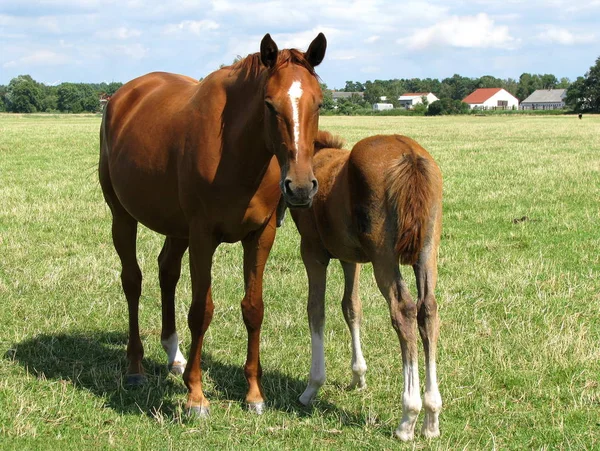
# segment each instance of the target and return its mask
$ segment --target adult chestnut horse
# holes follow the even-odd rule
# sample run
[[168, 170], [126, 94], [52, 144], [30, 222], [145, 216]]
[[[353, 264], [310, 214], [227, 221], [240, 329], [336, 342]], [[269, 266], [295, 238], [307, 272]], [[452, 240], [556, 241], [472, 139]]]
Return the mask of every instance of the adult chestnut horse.
[[[320, 187], [309, 210], [292, 210], [292, 215], [301, 235], [301, 251], [309, 282], [308, 313], [312, 345], [312, 361], [308, 386], [299, 399], [304, 404], [310, 403], [325, 380], [325, 369], [323, 345], [324, 305], [327, 266], [331, 258], [339, 259], [343, 267], [345, 282], [342, 309], [352, 337], [352, 387], [364, 388], [366, 367], [360, 344], [361, 303], [358, 295], [360, 263], [371, 262], [379, 289], [388, 302], [392, 323], [400, 341], [403, 362], [404, 390], [402, 401], [403, 416], [395, 435], [404, 441], [413, 439], [416, 420], [422, 405], [419, 389], [416, 336], [417, 321], [425, 351], [426, 367], [426, 384], [424, 396], [425, 420], [422, 431], [426, 437], [439, 436], [439, 414], [442, 403], [436, 376], [436, 354], [439, 325], [434, 291], [437, 279], [437, 256], [441, 232], [442, 202], [442, 180], [439, 168], [425, 149], [408, 137], [397, 135], [371, 137], [359, 141], [350, 152], [342, 149], [341, 140], [321, 131], [315, 145], [314, 170]], [[418, 295], [418, 303], [413, 301], [399, 270], [399, 263], [412, 265], [416, 276]]]
[[[220, 243], [243, 241], [245, 295], [240, 305], [248, 334], [247, 358], [244, 369], [249, 386], [246, 398], [250, 410], [260, 413], [264, 407], [259, 354], [259, 338], [263, 315], [262, 283], [265, 264], [275, 236], [276, 208], [282, 193], [287, 204], [298, 207], [309, 206], [318, 185], [311, 168], [322, 94], [314, 68], [324, 59], [327, 42], [323, 34], [318, 34], [305, 53], [292, 49], [279, 51], [268, 33], [262, 40], [259, 52], [209, 75], [201, 82], [184, 76], [166, 73], [152, 73], [133, 80], [120, 88], [107, 105], [101, 128], [99, 174], [104, 197], [111, 210], [113, 243], [122, 263], [121, 279], [129, 310], [128, 383], [143, 383], [143, 349], [139, 334], [138, 311], [142, 275], [136, 259], [136, 238], [138, 222], [167, 237], [158, 259], [162, 307], [162, 343], [173, 371], [182, 373], [188, 390], [187, 411], [202, 416], [208, 414], [209, 403], [203, 394], [201, 380], [201, 352], [204, 335], [212, 319], [214, 307], [211, 295], [211, 270], [213, 254]], [[175, 290], [180, 274], [182, 256], [189, 245], [192, 297], [187, 323], [192, 331], [188, 365], [179, 349], [175, 325], [174, 304]]]

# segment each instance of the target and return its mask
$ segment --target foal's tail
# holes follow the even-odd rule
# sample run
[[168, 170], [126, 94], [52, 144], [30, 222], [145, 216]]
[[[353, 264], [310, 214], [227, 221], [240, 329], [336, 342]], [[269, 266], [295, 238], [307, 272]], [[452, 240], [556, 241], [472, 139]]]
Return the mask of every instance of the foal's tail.
[[436, 201], [441, 195], [441, 175], [437, 166], [433, 160], [417, 153], [410, 148], [410, 151], [402, 155], [399, 159], [394, 161], [386, 175], [386, 195], [389, 207], [397, 215], [397, 226], [396, 251], [399, 255], [401, 264], [415, 264], [424, 243], [430, 224], [433, 219], [431, 213]]

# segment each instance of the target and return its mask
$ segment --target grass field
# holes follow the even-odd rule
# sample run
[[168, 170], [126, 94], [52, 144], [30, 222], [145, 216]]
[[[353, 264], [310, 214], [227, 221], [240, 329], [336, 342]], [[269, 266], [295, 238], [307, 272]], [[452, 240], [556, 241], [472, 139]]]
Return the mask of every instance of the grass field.
[[[145, 277], [140, 312], [148, 385], [137, 389], [124, 388], [127, 312], [119, 281], [120, 266], [111, 242], [109, 212], [102, 198], [96, 172], [99, 116], [0, 116], [0, 449], [72, 449], [91, 448], [148, 449], [234, 448], [281, 449], [335, 448], [496, 449], [599, 449], [600, 440], [600, 117], [414, 117], [324, 117], [320, 126], [343, 135], [350, 146], [363, 137], [379, 133], [403, 133], [416, 139], [436, 158], [444, 175], [444, 227], [440, 255], [438, 297], [442, 322], [438, 370], [444, 406], [440, 422], [442, 436], [433, 442], [420, 438], [405, 446], [391, 437], [401, 415], [402, 374], [399, 345], [369, 266], [362, 272], [363, 333], [368, 389], [357, 393], [344, 388], [351, 379], [349, 336], [341, 313], [342, 273], [336, 261], [330, 266], [325, 340], [328, 378], [313, 409], [303, 408], [296, 400], [304, 388], [310, 364], [310, 341], [305, 311], [306, 280], [298, 249], [299, 239], [291, 219], [280, 229], [265, 275], [265, 313], [262, 340], [263, 382], [270, 408], [263, 416], [254, 416], [242, 408], [246, 387], [242, 369], [247, 338], [239, 307], [243, 292], [241, 246], [224, 244], [217, 253], [213, 270], [215, 313], [204, 347], [205, 390], [212, 404], [210, 420], [189, 422], [182, 413], [187, 393], [181, 379], [168, 374], [160, 340], [160, 306], [156, 259], [162, 244], [161, 237], [141, 227], [139, 235], [139, 260]], [[189, 344], [186, 316], [191, 294], [187, 262], [178, 289], [177, 319], [184, 350]], [[414, 287], [409, 267], [402, 272]]]

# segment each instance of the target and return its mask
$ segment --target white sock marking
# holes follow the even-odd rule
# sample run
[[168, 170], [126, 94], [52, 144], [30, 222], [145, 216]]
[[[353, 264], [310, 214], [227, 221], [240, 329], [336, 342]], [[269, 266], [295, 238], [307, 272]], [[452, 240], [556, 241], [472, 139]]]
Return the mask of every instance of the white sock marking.
[[425, 417], [422, 429], [422, 434], [426, 437], [431, 438], [439, 436], [439, 416], [442, 406], [442, 401], [437, 382], [436, 367], [436, 361], [431, 361], [427, 363], [426, 372], [426, 377], [425, 392], [423, 397], [425, 412]]
[[305, 405], [308, 405], [316, 396], [318, 391], [325, 381], [326, 375], [325, 371], [324, 352], [323, 335], [322, 331], [313, 331], [311, 334], [312, 359], [308, 385], [304, 392], [300, 397], [300, 402]]
[[403, 367], [404, 379], [404, 390], [402, 402], [403, 406], [403, 415], [400, 423], [395, 433], [397, 437], [404, 441], [412, 440], [414, 436], [414, 429], [418, 414], [422, 407], [422, 403], [419, 391], [419, 376], [417, 362], [410, 362]]
[[300, 136], [299, 121], [299, 101], [301, 97], [303, 92], [302, 87], [300, 81], [294, 81], [288, 91], [288, 94], [291, 102], [292, 110], [292, 117], [294, 129], [295, 153], [295, 159], [297, 162], [298, 156], [298, 148]]
[[358, 387], [359, 389], [366, 386], [365, 379], [365, 374], [367, 370], [367, 365], [362, 352], [360, 338], [360, 330], [357, 324], [353, 324], [350, 329], [352, 340], [352, 365], [353, 379], [350, 385], [351, 388]]
[[185, 365], [187, 362], [179, 348], [178, 336], [175, 331], [169, 338], [165, 340], [161, 340], [161, 343], [168, 357], [168, 363], [172, 364], [175, 362]]

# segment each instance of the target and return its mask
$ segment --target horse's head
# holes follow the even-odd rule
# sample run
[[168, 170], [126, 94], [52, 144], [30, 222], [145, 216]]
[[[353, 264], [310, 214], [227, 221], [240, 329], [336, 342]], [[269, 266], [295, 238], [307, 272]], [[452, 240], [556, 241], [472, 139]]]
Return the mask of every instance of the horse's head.
[[278, 51], [277, 46], [268, 33], [261, 42], [260, 56], [262, 63], [269, 69], [264, 92], [266, 133], [271, 147], [278, 160], [281, 170], [280, 188], [289, 207], [309, 207], [318, 188], [318, 183], [313, 173], [312, 162], [314, 151], [314, 142], [318, 132], [319, 109], [322, 103], [322, 92], [314, 68], [323, 60], [326, 49], [326, 37], [321, 33], [313, 40], [305, 54], [295, 49]]

